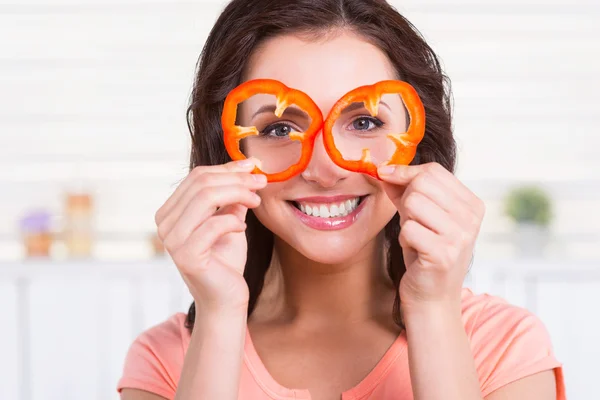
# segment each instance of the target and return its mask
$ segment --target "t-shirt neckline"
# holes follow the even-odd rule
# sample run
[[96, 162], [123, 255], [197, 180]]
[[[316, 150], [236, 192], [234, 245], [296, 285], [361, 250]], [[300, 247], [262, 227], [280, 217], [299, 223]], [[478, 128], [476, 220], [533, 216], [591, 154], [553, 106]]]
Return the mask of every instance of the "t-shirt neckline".
[[[244, 351], [244, 360], [250, 372], [263, 391], [274, 399], [281, 400], [296, 399], [311, 400], [310, 392], [306, 389], [287, 388], [280, 384], [273, 378], [260, 358], [253, 343], [248, 327], [246, 325], [246, 337]], [[380, 360], [368, 374], [354, 387], [342, 393], [342, 400], [357, 400], [374, 390], [377, 386], [386, 376], [390, 369], [401, 355], [405, 353], [407, 346], [406, 335], [404, 329], [386, 351]]]

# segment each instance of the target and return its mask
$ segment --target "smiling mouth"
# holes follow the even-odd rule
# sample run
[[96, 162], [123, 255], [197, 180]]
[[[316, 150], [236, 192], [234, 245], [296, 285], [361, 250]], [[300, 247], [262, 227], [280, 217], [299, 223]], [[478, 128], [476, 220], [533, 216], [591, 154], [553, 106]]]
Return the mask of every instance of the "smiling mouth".
[[347, 216], [353, 213], [368, 195], [363, 196], [359, 196], [341, 201], [338, 201], [330, 203], [323, 203], [290, 201], [290, 203], [302, 213], [308, 216], [326, 219], [338, 218]]

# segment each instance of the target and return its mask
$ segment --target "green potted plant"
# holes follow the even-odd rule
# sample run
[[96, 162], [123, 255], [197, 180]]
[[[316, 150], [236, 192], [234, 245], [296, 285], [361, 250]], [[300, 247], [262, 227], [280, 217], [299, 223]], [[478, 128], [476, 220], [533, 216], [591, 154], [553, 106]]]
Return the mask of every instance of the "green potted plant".
[[553, 217], [552, 210], [552, 204], [550, 196], [540, 187], [533, 185], [522, 186], [511, 189], [505, 199], [505, 212], [515, 223], [515, 243], [518, 254], [522, 256], [530, 256], [537, 257], [541, 256], [549, 238], [549, 226]]

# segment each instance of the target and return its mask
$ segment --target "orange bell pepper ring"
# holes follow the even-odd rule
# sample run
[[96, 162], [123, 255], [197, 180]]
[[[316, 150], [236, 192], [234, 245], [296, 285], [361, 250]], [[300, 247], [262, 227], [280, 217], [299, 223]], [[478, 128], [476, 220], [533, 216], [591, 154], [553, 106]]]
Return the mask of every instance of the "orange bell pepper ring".
[[327, 152], [334, 163], [344, 169], [367, 174], [375, 178], [380, 179], [377, 172], [377, 166], [372, 162], [369, 149], [362, 149], [362, 156], [360, 160], [346, 160], [335, 145], [332, 131], [335, 123], [342, 111], [352, 103], [363, 102], [366, 108], [372, 116], [377, 116], [380, 99], [385, 94], [400, 94], [410, 117], [410, 125], [405, 133], [391, 133], [386, 136], [396, 145], [396, 150], [386, 164], [401, 165], [408, 165], [415, 158], [417, 146], [425, 135], [425, 109], [415, 89], [406, 82], [394, 80], [386, 80], [372, 85], [362, 86], [350, 91], [339, 100], [334, 105], [324, 124], [323, 133], [324, 144]]
[[336, 102], [325, 121], [319, 108], [309, 96], [301, 91], [290, 88], [278, 81], [269, 79], [257, 79], [243, 83], [231, 91], [226, 98], [221, 119], [226, 149], [233, 161], [246, 159], [240, 148], [240, 141], [249, 136], [260, 134], [255, 126], [249, 127], [235, 125], [238, 104], [257, 94], [270, 94], [276, 96], [277, 100], [275, 115], [281, 117], [286, 108], [294, 104], [306, 112], [312, 120], [308, 129], [304, 132], [293, 132], [289, 134], [290, 139], [300, 141], [302, 145], [300, 160], [285, 171], [269, 174], [256, 167], [252, 172], [266, 175], [268, 182], [280, 182], [291, 178], [301, 173], [308, 165], [311, 159], [315, 140], [319, 131], [323, 129], [324, 145], [328, 154], [334, 163], [344, 169], [369, 175], [380, 180], [377, 171], [378, 166], [372, 162], [369, 149], [363, 149], [361, 160], [346, 160], [336, 146], [332, 132], [335, 123], [344, 109], [352, 103], [363, 102], [366, 108], [372, 116], [377, 116], [380, 99], [385, 94], [400, 94], [409, 115], [410, 123], [406, 132], [386, 134], [396, 146], [396, 150], [385, 164], [408, 165], [414, 159], [417, 147], [425, 134], [425, 109], [415, 89], [406, 82], [394, 80], [382, 81], [372, 85], [361, 86], [349, 92]]
[[241, 84], [229, 93], [225, 101], [221, 119], [225, 146], [230, 157], [235, 161], [247, 158], [240, 149], [240, 141], [248, 136], [259, 135], [257, 128], [253, 127], [236, 126], [236, 121], [238, 104], [257, 94], [270, 94], [276, 96], [277, 101], [275, 115], [281, 117], [286, 108], [294, 104], [307, 113], [311, 119], [311, 124], [305, 132], [292, 132], [288, 135], [290, 139], [300, 141], [302, 145], [301, 155], [299, 161], [284, 171], [273, 173], [266, 173], [257, 166], [252, 173], [259, 173], [264, 174], [269, 182], [280, 182], [291, 178], [301, 173], [307, 166], [311, 159], [315, 140], [318, 133], [322, 128], [323, 122], [323, 117], [319, 108], [309, 96], [301, 91], [290, 88], [278, 81], [269, 79], [255, 79]]

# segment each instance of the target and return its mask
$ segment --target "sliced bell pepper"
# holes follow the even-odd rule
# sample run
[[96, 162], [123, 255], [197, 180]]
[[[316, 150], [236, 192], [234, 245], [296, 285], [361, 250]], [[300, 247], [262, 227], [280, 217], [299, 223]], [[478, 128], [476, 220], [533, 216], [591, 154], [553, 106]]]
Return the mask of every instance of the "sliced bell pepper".
[[323, 134], [324, 144], [327, 152], [335, 164], [347, 170], [368, 174], [375, 178], [380, 179], [377, 173], [377, 166], [372, 162], [369, 149], [363, 149], [361, 160], [346, 160], [335, 145], [333, 133], [333, 128], [342, 111], [352, 103], [363, 102], [366, 108], [372, 116], [377, 116], [380, 99], [385, 94], [400, 94], [410, 117], [410, 125], [405, 133], [391, 133], [387, 135], [396, 145], [396, 151], [385, 164], [402, 165], [408, 165], [415, 158], [417, 146], [423, 138], [425, 131], [425, 112], [424, 107], [415, 89], [408, 83], [396, 80], [387, 80], [371, 85], [361, 86], [349, 92], [335, 103], [324, 123]]
[[277, 80], [265, 79], [255, 79], [243, 83], [231, 91], [226, 98], [221, 119], [224, 136], [225, 147], [232, 160], [242, 160], [247, 158], [240, 149], [240, 140], [249, 136], [260, 135], [255, 126], [248, 127], [235, 125], [236, 121], [238, 104], [257, 94], [270, 94], [276, 96], [277, 101], [275, 115], [281, 117], [286, 108], [294, 104], [306, 112], [311, 117], [311, 124], [305, 132], [293, 132], [289, 134], [290, 139], [300, 141], [302, 146], [301, 155], [299, 161], [284, 171], [273, 173], [266, 173], [257, 166], [253, 172], [266, 175], [268, 182], [279, 182], [292, 178], [305, 170], [312, 156], [315, 139], [323, 124], [323, 116], [319, 108], [309, 96], [301, 91], [290, 88]]

